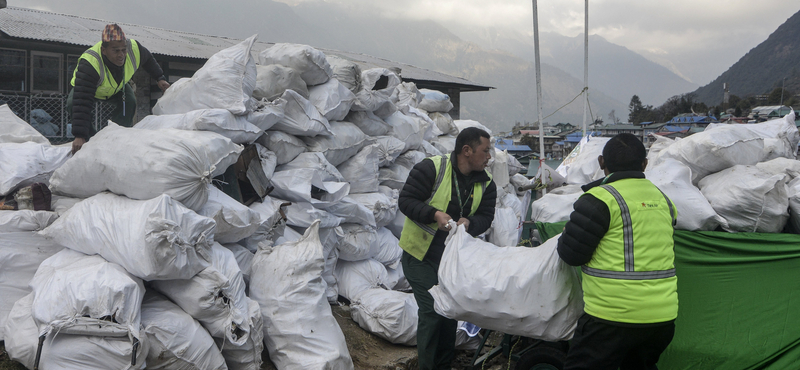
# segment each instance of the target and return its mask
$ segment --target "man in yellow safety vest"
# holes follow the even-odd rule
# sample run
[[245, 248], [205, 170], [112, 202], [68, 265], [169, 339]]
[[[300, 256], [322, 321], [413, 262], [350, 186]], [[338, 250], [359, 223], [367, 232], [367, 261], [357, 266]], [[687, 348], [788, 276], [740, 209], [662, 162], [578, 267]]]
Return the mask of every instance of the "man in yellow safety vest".
[[163, 92], [170, 86], [165, 77], [162, 69], [149, 51], [134, 40], [126, 38], [121, 28], [116, 24], [109, 24], [104, 28], [101, 41], [85, 51], [80, 57], [70, 83], [72, 87], [67, 98], [67, 109], [72, 121], [72, 133], [75, 138], [72, 145], [73, 153], [78, 151], [87, 140], [95, 133], [91, 115], [95, 99], [104, 100], [114, 103], [116, 107], [112, 114], [111, 121], [124, 126], [131, 126], [136, 107], [135, 93], [128, 83], [141, 65], [156, 82], [158, 86]]
[[585, 192], [574, 204], [574, 209], [558, 242], [557, 252], [565, 262], [574, 266], [581, 266], [585, 306], [584, 313], [580, 318], [566, 360], [565, 369], [610, 370], [655, 369], [660, 356], [673, 338], [678, 310], [677, 279], [675, 274], [673, 233], [677, 212], [669, 198], [647, 179], [643, 172], [647, 164], [645, 147], [637, 137], [631, 134], [619, 134], [608, 141], [597, 161], [607, 177], [583, 186]]
[[465, 225], [468, 233], [474, 236], [484, 233], [491, 225], [494, 217], [496, 186], [485, 169], [491, 156], [490, 135], [484, 130], [475, 127], [462, 130], [456, 138], [456, 145], [452, 154], [424, 159], [412, 169], [398, 199], [398, 208], [406, 217], [399, 244], [404, 251], [401, 260], [404, 274], [412, 289], [419, 308], [417, 336], [418, 360], [420, 370], [439, 369], [449, 369], [454, 356], [457, 321], [438, 315], [434, 310], [434, 301], [428, 290], [438, 283], [438, 267], [445, 248], [445, 240], [449, 231], [448, 221], [457, 219], [457, 224]]

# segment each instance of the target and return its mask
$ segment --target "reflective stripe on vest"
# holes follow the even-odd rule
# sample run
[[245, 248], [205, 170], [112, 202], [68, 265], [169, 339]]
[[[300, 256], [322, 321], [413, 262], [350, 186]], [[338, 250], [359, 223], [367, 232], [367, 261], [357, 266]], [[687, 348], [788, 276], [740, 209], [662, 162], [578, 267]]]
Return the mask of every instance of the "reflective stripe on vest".
[[[635, 271], [634, 256], [634, 245], [632, 221], [630, 211], [627, 204], [622, 196], [616, 189], [609, 185], [601, 185], [601, 187], [609, 192], [617, 202], [620, 208], [621, 212], [623, 228], [624, 262], [624, 267], [625, 271], [615, 271], [603, 270], [586, 266], [582, 266], [582, 270], [585, 274], [597, 277], [606, 278], [630, 280], [641, 280], [669, 278], [675, 276], [675, 269], [652, 271]], [[666, 200], [673, 225], [675, 224], [675, 217], [672, 204], [666, 195], [659, 190]]]

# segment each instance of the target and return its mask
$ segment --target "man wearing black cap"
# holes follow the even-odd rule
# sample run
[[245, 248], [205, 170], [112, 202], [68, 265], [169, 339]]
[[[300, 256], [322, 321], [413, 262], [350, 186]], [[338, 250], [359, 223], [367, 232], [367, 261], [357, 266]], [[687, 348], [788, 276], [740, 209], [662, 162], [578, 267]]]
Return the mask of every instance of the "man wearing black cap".
[[93, 127], [91, 114], [95, 99], [105, 100], [114, 103], [116, 107], [112, 114], [111, 121], [130, 128], [136, 107], [135, 93], [128, 83], [138, 68], [142, 65], [150, 76], [158, 81], [158, 87], [164, 92], [170, 85], [165, 78], [163, 71], [149, 51], [134, 40], [126, 38], [121, 28], [116, 24], [108, 24], [102, 33], [102, 40], [81, 55], [71, 81], [72, 88], [67, 99], [67, 110], [72, 119], [73, 153], [78, 151], [82, 146], [95, 132]]

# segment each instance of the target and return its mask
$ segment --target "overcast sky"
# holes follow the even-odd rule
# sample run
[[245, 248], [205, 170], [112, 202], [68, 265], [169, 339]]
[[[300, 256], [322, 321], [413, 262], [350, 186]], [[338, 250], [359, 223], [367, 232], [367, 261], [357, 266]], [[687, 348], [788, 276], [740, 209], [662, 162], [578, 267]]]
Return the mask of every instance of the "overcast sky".
[[[763, 41], [781, 24], [800, 9], [800, 0], [676, 0], [666, 1], [644, 0], [592, 0], [589, 5], [590, 21], [589, 33], [599, 35], [611, 42], [626, 47], [662, 64], [668, 66], [692, 82], [702, 85], [712, 81], [751, 49]], [[349, 6], [374, 8], [391, 17], [434, 20], [456, 32], [458, 27], [491, 27], [512, 29], [518, 32], [532, 34], [532, 2], [524, 0], [326, 0]], [[538, 0], [540, 31], [575, 36], [583, 33], [584, 11], [584, 0]], [[8, 0], [9, 5], [76, 14], [65, 10], [65, 6], [83, 10], [81, 15], [92, 17], [98, 15], [88, 14], [89, 9], [109, 6], [116, 1], [76, 0]], [[136, 0], [136, 6], [157, 7], [161, 0]], [[308, 0], [275, 0], [292, 5]], [[235, 0], [229, 0], [232, 14], [236, 11]], [[199, 8], [203, 2], [216, 0], [195, 0]]]

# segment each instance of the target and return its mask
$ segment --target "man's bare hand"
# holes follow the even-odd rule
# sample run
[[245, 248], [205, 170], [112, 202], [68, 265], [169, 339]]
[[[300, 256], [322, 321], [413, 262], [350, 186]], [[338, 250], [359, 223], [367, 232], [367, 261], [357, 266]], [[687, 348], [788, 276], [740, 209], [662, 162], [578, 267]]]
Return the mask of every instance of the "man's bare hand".
[[167, 90], [170, 86], [170, 83], [165, 80], [159, 80], [157, 84], [161, 91], [163, 92]]
[[458, 220], [457, 225], [464, 225], [465, 229], [468, 229], [470, 224], [470, 222], [467, 218], [463, 218], [463, 217]]
[[84, 138], [75, 138], [72, 144], [72, 153], [73, 155], [82, 148], [86, 141]]
[[448, 231], [450, 230], [450, 225], [449, 227], [448, 221], [452, 220], [452, 218], [447, 213], [440, 211], [436, 211], [434, 217], [438, 225], [439, 230]]

